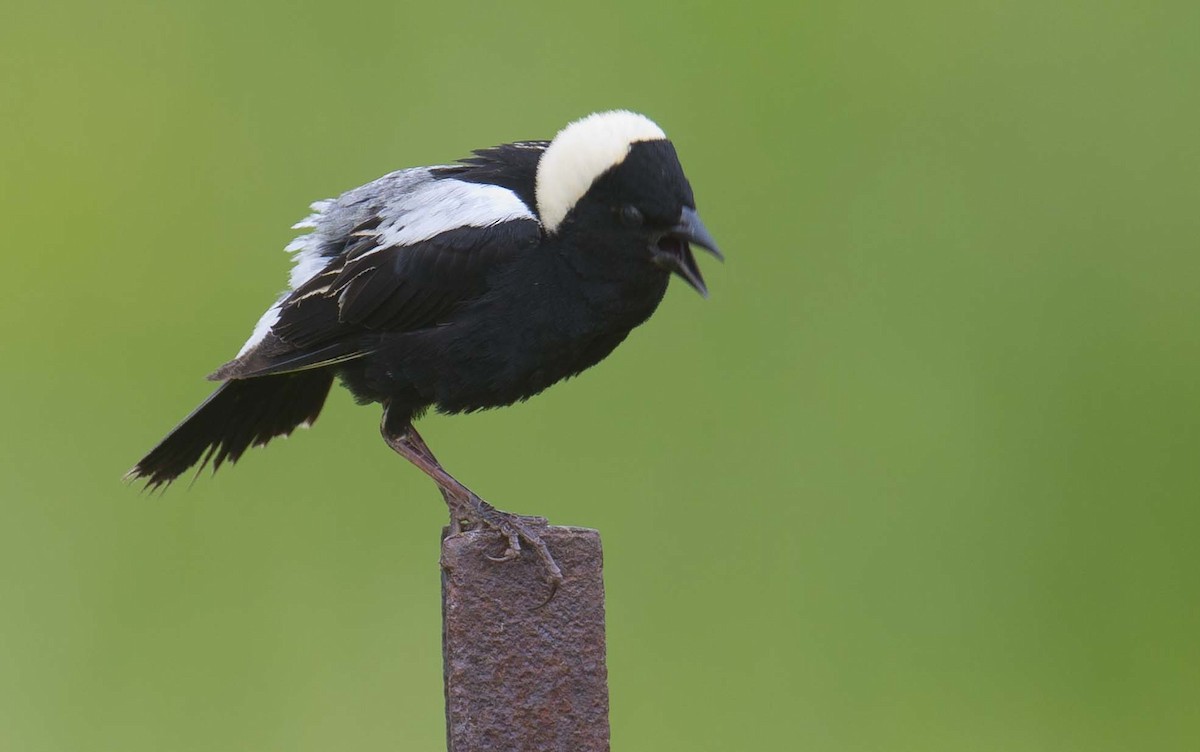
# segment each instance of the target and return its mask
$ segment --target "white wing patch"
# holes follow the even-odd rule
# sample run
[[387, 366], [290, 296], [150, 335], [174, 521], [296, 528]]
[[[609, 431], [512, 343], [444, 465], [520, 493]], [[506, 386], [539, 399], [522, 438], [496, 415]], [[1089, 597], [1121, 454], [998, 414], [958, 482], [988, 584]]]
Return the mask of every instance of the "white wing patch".
[[[411, 245], [427, 240], [445, 232], [465, 227], [485, 228], [513, 220], [537, 220], [532, 211], [513, 191], [496, 185], [473, 183], [452, 179], [434, 179], [422, 184], [417, 190], [402, 194], [389, 201], [380, 214], [384, 221], [371, 234], [378, 237], [376, 250]], [[371, 251], [359, 257], [364, 257], [376, 251]]]
[[554, 233], [572, 208], [586, 193], [599, 176], [625, 159], [633, 143], [666, 139], [665, 133], [653, 122], [644, 116], [629, 111], [619, 110], [593, 114], [569, 124], [558, 133], [539, 161], [536, 180], [536, 192], [538, 213], [547, 232]]

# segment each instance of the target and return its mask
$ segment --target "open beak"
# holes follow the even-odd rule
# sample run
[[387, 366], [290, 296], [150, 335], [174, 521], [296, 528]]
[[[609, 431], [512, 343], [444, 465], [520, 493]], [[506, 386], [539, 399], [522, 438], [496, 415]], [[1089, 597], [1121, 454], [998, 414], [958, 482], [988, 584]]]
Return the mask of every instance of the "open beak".
[[708, 291], [690, 246], [696, 244], [723, 262], [724, 257], [694, 209], [685, 206], [681, 213], [679, 222], [662, 236], [656, 243], [653, 250], [653, 259], [655, 263], [679, 276], [704, 297], [708, 298]]

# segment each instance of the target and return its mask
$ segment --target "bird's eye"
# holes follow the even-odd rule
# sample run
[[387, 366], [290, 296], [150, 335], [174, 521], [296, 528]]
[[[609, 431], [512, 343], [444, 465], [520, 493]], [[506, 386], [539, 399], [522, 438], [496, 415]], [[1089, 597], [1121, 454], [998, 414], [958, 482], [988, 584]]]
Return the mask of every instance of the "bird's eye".
[[644, 222], [644, 217], [642, 213], [636, 206], [630, 205], [625, 205], [620, 210], [620, 217], [623, 224], [630, 227], [640, 227]]

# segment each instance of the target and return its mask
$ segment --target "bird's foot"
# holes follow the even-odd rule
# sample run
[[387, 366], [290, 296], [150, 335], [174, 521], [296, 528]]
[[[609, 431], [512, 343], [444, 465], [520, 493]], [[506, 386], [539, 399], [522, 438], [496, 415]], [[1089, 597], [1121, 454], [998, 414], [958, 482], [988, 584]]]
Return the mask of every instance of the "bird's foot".
[[538, 531], [547, 527], [548, 521], [545, 517], [520, 515], [499, 510], [472, 493], [465, 502], [452, 508], [452, 517], [464, 520], [478, 526], [492, 529], [500, 533], [506, 541], [506, 549], [497, 556], [486, 556], [489, 560], [497, 562], [513, 561], [521, 556], [522, 541], [533, 549], [545, 568], [552, 587], [550, 599], [564, 580], [564, 576]]

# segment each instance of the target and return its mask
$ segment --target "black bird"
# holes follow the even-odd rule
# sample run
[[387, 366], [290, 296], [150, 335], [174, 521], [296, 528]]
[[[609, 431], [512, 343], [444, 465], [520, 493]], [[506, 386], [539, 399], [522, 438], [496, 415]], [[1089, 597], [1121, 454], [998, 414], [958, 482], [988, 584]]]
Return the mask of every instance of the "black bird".
[[524, 141], [481, 150], [455, 165], [400, 170], [312, 207], [314, 213], [294, 227], [310, 230], [286, 248], [295, 254], [289, 289], [266, 311], [236, 358], [208, 377], [223, 384], [127, 473], [154, 488], [168, 484], [194, 464], [234, 462], [250, 447], [309, 425], [317, 418], [336, 376], [360, 403], [382, 403], [381, 433], [389, 446], [435, 480], [449, 507], [452, 531], [465, 522], [499, 530], [508, 545], [497, 561], [519, 557], [522, 539], [537, 551], [556, 586], [563, 576], [536, 530], [546, 521], [497, 510], [445, 472], [412, 423], [430, 406], [446, 414], [511, 405], [599, 362], [656, 310], [673, 272], [706, 297], [707, 291], [689, 243], [722, 257], [696, 213], [693, 193], [671, 142], [653, 121], [625, 110], [594, 114], [569, 124], [551, 141]]

